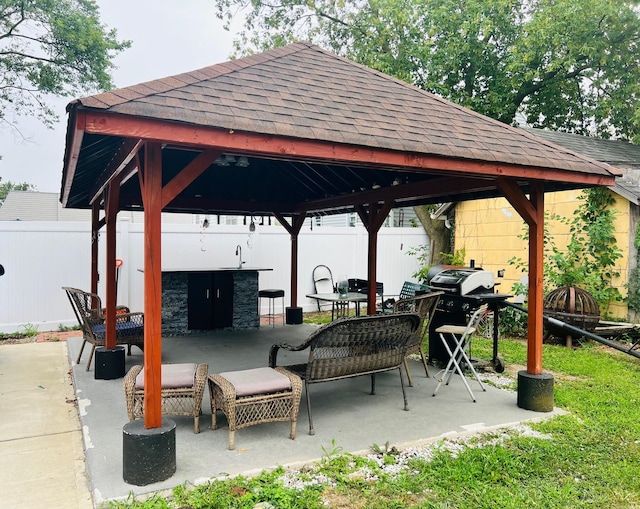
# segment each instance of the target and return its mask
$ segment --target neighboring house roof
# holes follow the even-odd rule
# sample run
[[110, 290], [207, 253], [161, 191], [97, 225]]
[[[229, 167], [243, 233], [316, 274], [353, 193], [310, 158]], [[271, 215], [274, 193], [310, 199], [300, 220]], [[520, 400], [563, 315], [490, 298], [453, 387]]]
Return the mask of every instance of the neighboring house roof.
[[71, 209], [63, 208], [60, 203], [58, 193], [53, 193], [29, 191], [21, 191], [13, 190], [8, 193], [6, 198], [0, 207], [0, 221], [83, 221], [87, 222], [91, 220], [91, 212], [86, 210]]
[[637, 205], [640, 205], [640, 146], [621, 140], [611, 140], [568, 133], [547, 130], [536, 128], [522, 128], [527, 132], [561, 146], [601, 162], [609, 164], [622, 171], [623, 175], [616, 177], [616, 184], [610, 189]]
[[[11, 190], [0, 207], [0, 221], [30, 221], [91, 222], [91, 210], [63, 208], [60, 202], [58, 193]], [[163, 214], [162, 218], [163, 222], [180, 223], [189, 224], [193, 222], [191, 214]], [[122, 211], [118, 216], [120, 220], [128, 218], [130, 222], [142, 223], [144, 219], [143, 213]]]

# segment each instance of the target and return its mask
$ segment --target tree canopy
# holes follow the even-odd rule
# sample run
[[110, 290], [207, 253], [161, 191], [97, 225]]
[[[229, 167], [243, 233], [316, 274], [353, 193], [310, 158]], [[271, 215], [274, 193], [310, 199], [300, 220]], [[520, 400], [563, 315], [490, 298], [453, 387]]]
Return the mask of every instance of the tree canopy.
[[56, 115], [47, 104], [46, 95], [68, 96], [96, 90], [106, 90], [113, 88], [110, 73], [113, 66], [111, 60], [117, 53], [130, 46], [130, 41], [117, 41], [117, 32], [102, 25], [99, 18], [99, 9], [94, 0], [0, 0], [0, 121], [15, 126], [14, 119], [7, 116], [10, 111], [15, 115], [36, 116], [49, 126], [56, 119]]
[[328, 0], [215, 0], [218, 16], [229, 23], [237, 13], [244, 15], [244, 29], [235, 41], [236, 51], [243, 54], [283, 45], [298, 39], [307, 40], [345, 57], [399, 78], [491, 117], [512, 124], [522, 120], [534, 127], [544, 127], [582, 134], [640, 140], [640, 19], [637, 9], [638, 1], [584, 0], [357, 0], [342, 2]]

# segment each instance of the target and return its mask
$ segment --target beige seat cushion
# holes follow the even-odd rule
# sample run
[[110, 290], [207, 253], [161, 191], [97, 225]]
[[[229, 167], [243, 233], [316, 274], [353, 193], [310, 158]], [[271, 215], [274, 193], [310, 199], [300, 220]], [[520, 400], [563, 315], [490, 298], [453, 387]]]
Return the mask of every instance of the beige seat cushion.
[[[163, 364], [161, 370], [162, 374], [161, 389], [174, 389], [194, 386], [196, 369], [197, 365], [194, 363], [181, 363], [179, 364]], [[140, 389], [144, 388], [144, 369], [142, 369], [136, 378], [135, 385], [136, 389]]]
[[249, 396], [263, 394], [268, 394], [291, 389], [290, 379], [286, 376], [268, 367], [264, 367], [245, 370], [220, 373], [219, 375], [229, 381], [234, 387], [236, 391], [236, 397]]

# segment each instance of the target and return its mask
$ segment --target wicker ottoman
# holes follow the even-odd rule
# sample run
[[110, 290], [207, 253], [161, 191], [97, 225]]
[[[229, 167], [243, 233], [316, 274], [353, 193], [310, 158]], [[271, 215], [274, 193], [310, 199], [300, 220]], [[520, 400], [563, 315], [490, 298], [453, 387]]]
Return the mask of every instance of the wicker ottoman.
[[[208, 364], [182, 363], [184, 364], [162, 364], [161, 394], [162, 414], [194, 416], [194, 433], [200, 433], [199, 420], [201, 413], [201, 407], [208, 370]], [[142, 365], [134, 365], [124, 377], [124, 387], [127, 409], [130, 421], [144, 416], [144, 373]]]
[[219, 409], [226, 415], [229, 426], [229, 441], [228, 448], [232, 451], [235, 447], [235, 430], [263, 423], [281, 421], [291, 421], [290, 438], [295, 439], [297, 420], [302, 389], [301, 378], [281, 367], [273, 368], [260, 368], [209, 375], [208, 379], [211, 404], [212, 420], [212, 429], [217, 429], [217, 421], [216, 414]]

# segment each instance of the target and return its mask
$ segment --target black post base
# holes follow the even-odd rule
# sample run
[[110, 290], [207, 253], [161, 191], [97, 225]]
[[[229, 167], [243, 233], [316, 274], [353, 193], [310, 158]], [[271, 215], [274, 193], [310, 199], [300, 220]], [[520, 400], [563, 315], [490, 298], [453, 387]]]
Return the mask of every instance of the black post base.
[[521, 408], [541, 412], [549, 412], [553, 411], [554, 405], [554, 382], [553, 375], [544, 373], [539, 375], [533, 375], [524, 370], [518, 372], [517, 405]]
[[95, 349], [94, 356], [95, 367], [94, 374], [94, 378], [105, 380], [123, 378], [125, 374], [125, 346], [118, 345], [113, 349], [108, 349], [104, 347], [99, 347]]
[[176, 424], [173, 420], [163, 418], [161, 428], [145, 429], [143, 419], [137, 419], [126, 424], [123, 428], [123, 478], [126, 483], [141, 486], [165, 480], [172, 476], [176, 470], [176, 458], [175, 435]]
[[303, 323], [303, 307], [286, 307], [286, 324], [299, 324]]

